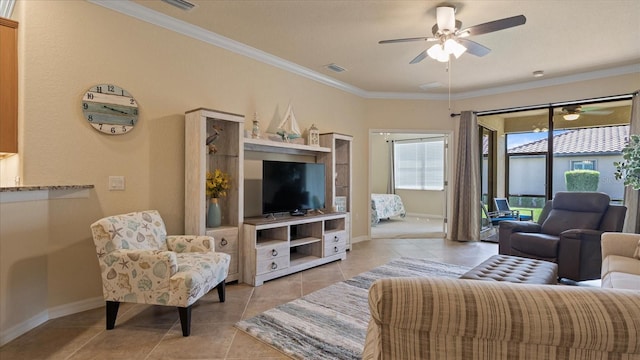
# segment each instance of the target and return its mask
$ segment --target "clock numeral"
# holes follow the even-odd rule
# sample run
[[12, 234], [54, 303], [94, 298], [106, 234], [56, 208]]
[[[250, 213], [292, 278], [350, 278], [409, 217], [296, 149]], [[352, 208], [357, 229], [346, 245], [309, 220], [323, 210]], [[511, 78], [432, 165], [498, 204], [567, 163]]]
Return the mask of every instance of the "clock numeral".
[[136, 115], [138, 115], [138, 109], [137, 108], [133, 110], [133, 114]]
[[88, 104], [83, 102], [83, 109], [86, 109], [84, 110], [88, 109]]
[[101, 86], [97, 86], [96, 89], [96, 90], [98, 93], [102, 93], [102, 88]]
[[127, 130], [126, 126], [122, 126], [122, 131], [123, 133], [127, 131]]
[[132, 118], [131, 122], [131, 126], [132, 126], [136, 125], [134, 123], [134, 121]]
[[103, 124], [99, 124], [99, 130], [102, 130]]
[[88, 94], [87, 92], [87, 98], [90, 99], [94, 99], [94, 97], [93, 93], [89, 92]]
[[134, 99], [130, 99], [130, 103], [131, 105], [135, 105], [135, 100]]
[[115, 87], [112, 85], [108, 85], [108, 91], [111, 92], [115, 92]]
[[115, 127], [111, 127], [110, 132], [113, 134], [117, 133], [116, 132], [116, 128]]
[[[88, 115], [88, 121], [91, 121], [89, 122], [93, 121], [93, 115]], [[100, 125], [102, 125], [101, 123]]]

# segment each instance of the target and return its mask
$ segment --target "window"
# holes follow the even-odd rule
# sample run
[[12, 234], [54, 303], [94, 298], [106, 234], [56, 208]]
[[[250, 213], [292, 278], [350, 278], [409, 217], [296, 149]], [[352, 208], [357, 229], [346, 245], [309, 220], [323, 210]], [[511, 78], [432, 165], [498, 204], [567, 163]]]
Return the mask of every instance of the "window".
[[398, 141], [394, 142], [394, 174], [395, 188], [400, 189], [423, 190], [444, 190], [444, 138], [433, 138], [420, 140]]
[[572, 160], [571, 163], [571, 170], [596, 170], [596, 160]]

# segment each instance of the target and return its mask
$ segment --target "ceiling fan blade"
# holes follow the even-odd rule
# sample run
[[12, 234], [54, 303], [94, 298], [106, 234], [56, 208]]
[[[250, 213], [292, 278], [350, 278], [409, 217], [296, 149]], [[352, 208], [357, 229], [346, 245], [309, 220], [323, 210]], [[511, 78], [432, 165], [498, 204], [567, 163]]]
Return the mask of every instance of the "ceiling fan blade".
[[459, 38], [456, 40], [462, 45], [467, 48], [467, 52], [473, 55], [480, 57], [487, 55], [491, 50], [488, 48], [476, 42], [467, 39]]
[[438, 40], [438, 39], [431, 37], [415, 37], [413, 38], [406, 38], [398, 39], [384, 40], [377, 42], [380, 44], [396, 43], [403, 42], [424, 41], [434, 41]]
[[526, 22], [526, 17], [523, 15], [519, 15], [513, 17], [505, 18], [481, 24], [475, 25], [457, 32], [461, 36], [471, 36], [484, 34], [501, 30], [525, 24]]
[[415, 64], [420, 62], [424, 59], [426, 58], [427, 54], [427, 50], [425, 50], [422, 52], [412, 60], [411, 59], [410, 64]]

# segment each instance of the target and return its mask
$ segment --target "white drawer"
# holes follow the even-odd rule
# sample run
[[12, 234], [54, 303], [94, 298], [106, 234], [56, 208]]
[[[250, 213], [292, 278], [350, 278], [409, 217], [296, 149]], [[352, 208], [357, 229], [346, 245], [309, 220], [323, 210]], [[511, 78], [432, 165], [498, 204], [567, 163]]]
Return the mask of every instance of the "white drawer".
[[345, 231], [341, 231], [339, 232], [332, 232], [328, 234], [325, 234], [324, 239], [324, 252], [323, 256], [328, 256], [346, 252], [347, 235]]
[[238, 252], [238, 228], [228, 228], [230, 229], [208, 230], [206, 233], [206, 235], [214, 237], [215, 249], [216, 252], [222, 252], [229, 253]]
[[325, 246], [324, 252], [323, 256], [325, 257], [337, 254], [346, 252], [346, 248], [347, 248], [346, 244], [342, 243], [343, 244], [329, 245]]
[[289, 256], [289, 242], [282, 242], [282, 244], [279, 244], [267, 246], [261, 246], [257, 247], [256, 252], [256, 258], [257, 262], [266, 261], [271, 259], [280, 257], [285, 256]]
[[256, 274], [259, 275], [279, 270], [289, 268], [289, 258], [288, 254], [284, 256], [273, 258], [258, 260], [256, 268]]
[[324, 235], [324, 240], [325, 248], [329, 246], [329, 245], [346, 244], [347, 234], [345, 231], [339, 231], [335, 232], [331, 232]]

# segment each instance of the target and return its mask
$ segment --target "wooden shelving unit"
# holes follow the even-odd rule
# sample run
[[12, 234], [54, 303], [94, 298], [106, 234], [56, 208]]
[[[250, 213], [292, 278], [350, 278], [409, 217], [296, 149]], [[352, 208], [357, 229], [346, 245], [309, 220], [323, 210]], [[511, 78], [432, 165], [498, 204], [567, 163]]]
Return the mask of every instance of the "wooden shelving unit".
[[[185, 119], [185, 234], [205, 235], [214, 236], [217, 251], [227, 252], [232, 256], [229, 275], [227, 281], [240, 280], [242, 266], [241, 262], [240, 231], [243, 219], [244, 173], [243, 169], [244, 159], [243, 133], [244, 129], [244, 116], [208, 109], [201, 108], [186, 112]], [[222, 226], [215, 228], [206, 228], [206, 214], [208, 206], [205, 189], [206, 172], [219, 169], [229, 174], [231, 178], [231, 189], [227, 192], [227, 196], [219, 199], [222, 215]], [[211, 154], [206, 143], [208, 137], [213, 135], [216, 131], [220, 133], [214, 143], [217, 151]]]
[[333, 213], [318, 215], [308, 215], [301, 217], [288, 216], [274, 220], [270, 219], [258, 218], [245, 219], [243, 226], [243, 250], [244, 258], [243, 281], [254, 286], [262, 285], [266, 281], [333, 261], [346, 259], [346, 245], [348, 229], [348, 214], [342, 213]]
[[[320, 145], [331, 150], [329, 153], [322, 153], [318, 155], [318, 162], [323, 162], [326, 166], [326, 207], [336, 211], [347, 212], [349, 215], [352, 210], [352, 144], [353, 136], [335, 133], [320, 134]], [[351, 227], [347, 226], [349, 232], [347, 248], [351, 250]], [[344, 208], [339, 208], [339, 204], [335, 199], [340, 196], [344, 203]], [[350, 214], [346, 220], [350, 222]]]

